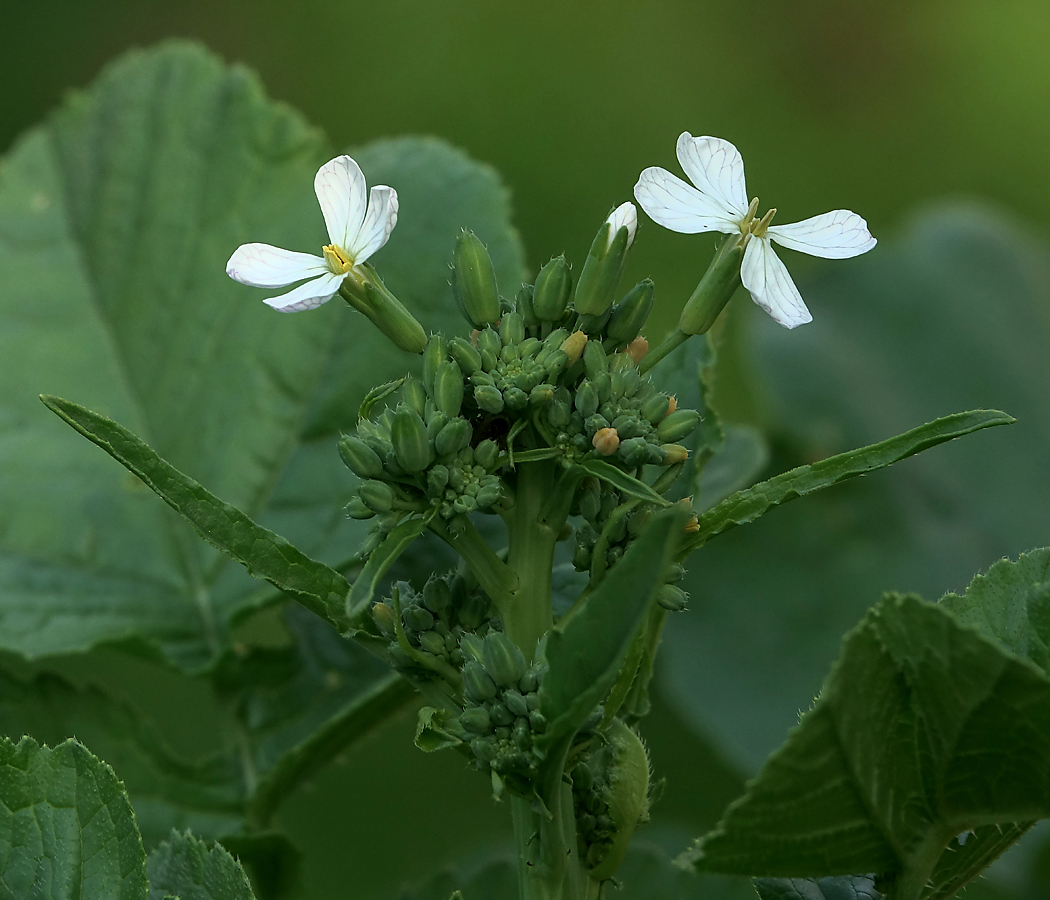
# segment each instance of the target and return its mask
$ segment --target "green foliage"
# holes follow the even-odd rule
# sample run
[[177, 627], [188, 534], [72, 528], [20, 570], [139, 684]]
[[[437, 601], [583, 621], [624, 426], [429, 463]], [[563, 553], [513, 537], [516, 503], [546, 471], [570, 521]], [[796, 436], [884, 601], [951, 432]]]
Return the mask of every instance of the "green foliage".
[[4, 896], [48, 896], [60, 900], [146, 900], [148, 893], [144, 853], [130, 802], [112, 770], [72, 739], [50, 749], [27, 737], [16, 744], [5, 738], [0, 739], [0, 869], [0, 883]]
[[[691, 854], [697, 866], [710, 870], [785, 876], [831, 875], [850, 872], [878, 872], [896, 886], [893, 897], [915, 898], [932, 877], [936, 888], [930, 896], [949, 897], [1027, 828], [1023, 823], [1050, 815], [1050, 794], [1042, 774], [1050, 748], [1050, 681], [1037, 661], [1045, 659], [1041, 643], [1002, 643], [996, 628], [1004, 622], [1036, 621], [1045, 603], [1050, 551], [1041, 549], [1014, 563], [1004, 561], [976, 581], [962, 598], [950, 594], [942, 604], [930, 605], [913, 596], [888, 595], [844, 641], [842, 654], [818, 700], [718, 827]], [[962, 622], [954, 611], [961, 608], [967, 615]]]
[[859, 876], [840, 876], [840, 877], [817, 879], [758, 879], [755, 883], [760, 900], [881, 900], [881, 894], [876, 891], [870, 878]]
[[190, 834], [174, 832], [169, 839], [150, 853], [146, 863], [151, 900], [163, 900], [167, 897], [176, 897], [180, 900], [256, 900], [248, 878], [238, 862], [220, 845], [209, 845]]

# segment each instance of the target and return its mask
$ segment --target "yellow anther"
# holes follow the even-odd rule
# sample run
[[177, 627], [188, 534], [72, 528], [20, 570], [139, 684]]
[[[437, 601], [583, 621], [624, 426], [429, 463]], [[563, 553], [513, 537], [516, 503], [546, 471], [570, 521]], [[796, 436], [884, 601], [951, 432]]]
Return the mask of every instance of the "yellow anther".
[[350, 270], [353, 266], [353, 261], [342, 248], [334, 244], [330, 244], [323, 248], [323, 256], [330, 270], [334, 274], [344, 274]]
[[759, 222], [751, 224], [751, 233], [757, 238], [763, 237], [776, 212], [776, 208], [772, 208], [765, 214]]
[[740, 225], [741, 233], [746, 235], [749, 231], [751, 225], [758, 208], [759, 201], [757, 197], [751, 200], [747, 211]]

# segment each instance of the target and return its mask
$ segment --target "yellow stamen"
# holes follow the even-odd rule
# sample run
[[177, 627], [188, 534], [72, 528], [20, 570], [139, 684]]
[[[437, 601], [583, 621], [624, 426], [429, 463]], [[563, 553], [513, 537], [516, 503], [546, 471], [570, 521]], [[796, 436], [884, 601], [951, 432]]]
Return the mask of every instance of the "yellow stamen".
[[350, 270], [353, 266], [353, 261], [342, 248], [334, 244], [330, 244], [323, 248], [323, 256], [331, 272], [338, 275], [344, 274]]
[[741, 233], [745, 235], [748, 234], [758, 208], [759, 201], [757, 197], [751, 200], [747, 211], [743, 219], [740, 224]]
[[776, 212], [776, 208], [772, 208], [765, 214], [759, 222], [752, 224], [751, 229], [752, 234], [757, 238], [763, 237]]

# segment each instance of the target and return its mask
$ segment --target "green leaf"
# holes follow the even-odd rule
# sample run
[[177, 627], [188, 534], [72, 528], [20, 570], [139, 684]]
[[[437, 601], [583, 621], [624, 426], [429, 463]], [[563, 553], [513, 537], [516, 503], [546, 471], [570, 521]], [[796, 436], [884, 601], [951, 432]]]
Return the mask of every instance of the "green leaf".
[[[961, 598], [949, 595], [944, 604], [930, 605], [913, 596], [888, 595], [844, 641], [841, 657], [816, 703], [715, 830], [691, 853], [697, 866], [710, 870], [785, 876], [817, 876], [869, 871], [897, 877], [901, 897], [914, 896], [932, 877], [940, 887], [933, 895], [948, 897], [1025, 831], [1030, 821], [1050, 815], [1050, 783], [1039, 776], [1050, 753], [1050, 682], [1041, 668], [1006, 648], [987, 628], [983, 633], [956, 618], [953, 609], [963, 606], [972, 621], [978, 606], [989, 609], [983, 621], [1014, 619], [1047, 576], [1050, 551], [1041, 550], [1013, 563], [1000, 564]], [[974, 829], [978, 833], [964, 842], [957, 837]]]
[[872, 880], [863, 876], [841, 876], [832, 878], [812, 879], [757, 879], [755, 884], [760, 900], [882, 900], [882, 894], [875, 890]]
[[69, 740], [50, 750], [27, 736], [16, 744], [0, 737], [0, 866], [0, 892], [6, 897], [44, 896], [61, 900], [148, 900], [144, 853], [130, 802], [112, 770], [76, 741]]
[[549, 666], [540, 688], [540, 708], [550, 724], [543, 740], [552, 743], [576, 730], [612, 687], [633, 641], [646, 616], [652, 595], [675, 549], [687, 516], [680, 510], [669, 510], [654, 517], [643, 533], [585, 602], [550, 631], [547, 638], [546, 657]]
[[301, 896], [302, 890], [302, 855], [288, 837], [281, 833], [256, 831], [251, 833], [225, 836], [221, 839], [221, 844], [245, 869], [260, 900], [281, 900], [285, 898]]
[[731, 495], [751, 486], [769, 463], [770, 454], [768, 444], [762, 432], [751, 426], [730, 424], [725, 426], [725, 441], [704, 468], [700, 480], [697, 508], [703, 511], [710, 509]]
[[131, 798], [144, 844], [149, 848], [164, 840], [173, 828], [191, 828], [199, 834], [214, 837], [240, 828], [245, 799], [241, 767], [236, 756], [220, 754], [192, 764], [180, 759], [137, 711], [94, 688], [77, 688], [62, 678], [45, 672], [25, 681], [0, 670], [0, 734], [16, 740], [26, 733], [54, 747], [73, 735], [90, 745], [115, 771]]
[[351, 587], [343, 576], [326, 565], [308, 557], [280, 536], [258, 525], [238, 509], [224, 502], [159, 457], [152, 449], [126, 429], [103, 416], [57, 397], [44, 396], [42, 401], [72, 427], [111, 455], [189, 521], [206, 541], [242, 564], [251, 575], [268, 581], [341, 630], [349, 626], [345, 601]]
[[[42, 127], [19, 140], [0, 168], [0, 417], [0, 455], [8, 476], [0, 487], [5, 527], [0, 539], [0, 646], [30, 657], [83, 651], [100, 644], [132, 642], [191, 671], [213, 665], [230, 643], [230, 630], [254, 609], [279, 600], [206, 545], [131, 478], [44, 416], [35, 399], [42, 392], [63, 395], [128, 425], [174, 466], [315, 558], [337, 567], [352, 558], [368, 527], [344, 515], [356, 483], [334, 452], [339, 428], [350, 428], [367, 388], [405, 373], [405, 359], [354, 311], [337, 301], [305, 315], [278, 315], [261, 302], [267, 293], [232, 282], [223, 269], [238, 244], [254, 240], [314, 253], [327, 241], [311, 181], [328, 154], [319, 135], [284, 106], [269, 102], [252, 75], [185, 43], [169, 43], [121, 59]], [[402, 213], [398, 230], [374, 259], [386, 282], [429, 327], [455, 321], [445, 269], [458, 228], [470, 227], [486, 239], [505, 285], [520, 281], [522, 256], [503, 187], [492, 171], [437, 140], [411, 138], [373, 144], [354, 152], [371, 184], [386, 182], [399, 191]]]
[[149, 854], [146, 865], [149, 878], [149, 893], [151, 900], [163, 900], [167, 897], [176, 897], [180, 900], [256, 900], [251, 885], [241, 865], [220, 845], [209, 845], [188, 833], [173, 832], [167, 840]]
[[[819, 276], [798, 281], [816, 319], [806, 327], [787, 332], [739, 296], [731, 313], [754, 313], [745, 324], [755, 351], [743, 358], [749, 378], [756, 367], [768, 392], [769, 419], [760, 423], [771, 439], [773, 473], [873, 442], [960, 409], [1003, 408], [1018, 419], [1016, 426], [991, 429], [902, 462], [875, 477], [854, 479], [719, 537], [695, 556], [684, 588], [700, 599], [667, 630], [661, 652], [661, 689], [692, 727], [708, 735], [727, 757], [753, 774], [814, 697], [837, 654], [841, 638], [887, 588], [933, 597], [957, 589], [998, 560], [1047, 543], [1046, 497], [1050, 495], [1046, 449], [1050, 444], [1050, 368], [1043, 364], [1050, 341], [1050, 247], [1024, 222], [1010, 221], [991, 208], [950, 206], [928, 211], [862, 258], [818, 266]], [[720, 400], [729, 415], [732, 387], [724, 370], [719, 373]], [[723, 364], [743, 351], [730, 346], [721, 353]]]
[[840, 482], [884, 468], [939, 444], [988, 427], [1015, 423], [1015, 418], [996, 410], [976, 410], [951, 415], [912, 429], [900, 435], [863, 448], [846, 452], [807, 466], [798, 467], [729, 497], [699, 518], [699, 530], [687, 544], [688, 551], [698, 548], [711, 538], [738, 525], [750, 523], [778, 505], [834, 485]]
[[648, 485], [609, 463], [595, 459], [575, 463], [575, 468], [600, 479], [628, 496], [665, 507], [669, 505], [669, 501]]
[[368, 612], [373, 597], [383, 578], [406, 549], [421, 535], [426, 531], [428, 521], [424, 518], [412, 518], [397, 525], [371, 553], [363, 569], [354, 582], [346, 602], [350, 622], [357, 625]]
[[416, 730], [414, 740], [416, 747], [425, 752], [434, 752], [440, 750], [457, 747], [463, 743], [461, 739], [447, 730], [446, 723], [451, 717], [449, 710], [424, 707], [419, 710]]

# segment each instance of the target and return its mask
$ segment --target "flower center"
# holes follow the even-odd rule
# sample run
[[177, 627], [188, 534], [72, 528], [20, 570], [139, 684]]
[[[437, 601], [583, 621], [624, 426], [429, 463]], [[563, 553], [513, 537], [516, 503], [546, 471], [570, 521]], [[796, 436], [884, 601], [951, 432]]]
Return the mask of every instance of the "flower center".
[[341, 275], [347, 273], [353, 266], [353, 260], [342, 248], [334, 244], [330, 244], [323, 248], [323, 256], [330, 270], [334, 274]]
[[761, 219], [756, 221], [755, 217], [758, 207], [758, 198], [753, 198], [740, 225], [740, 231], [743, 236], [751, 235], [760, 238], [764, 236], [777, 210], [773, 208], [766, 212]]

